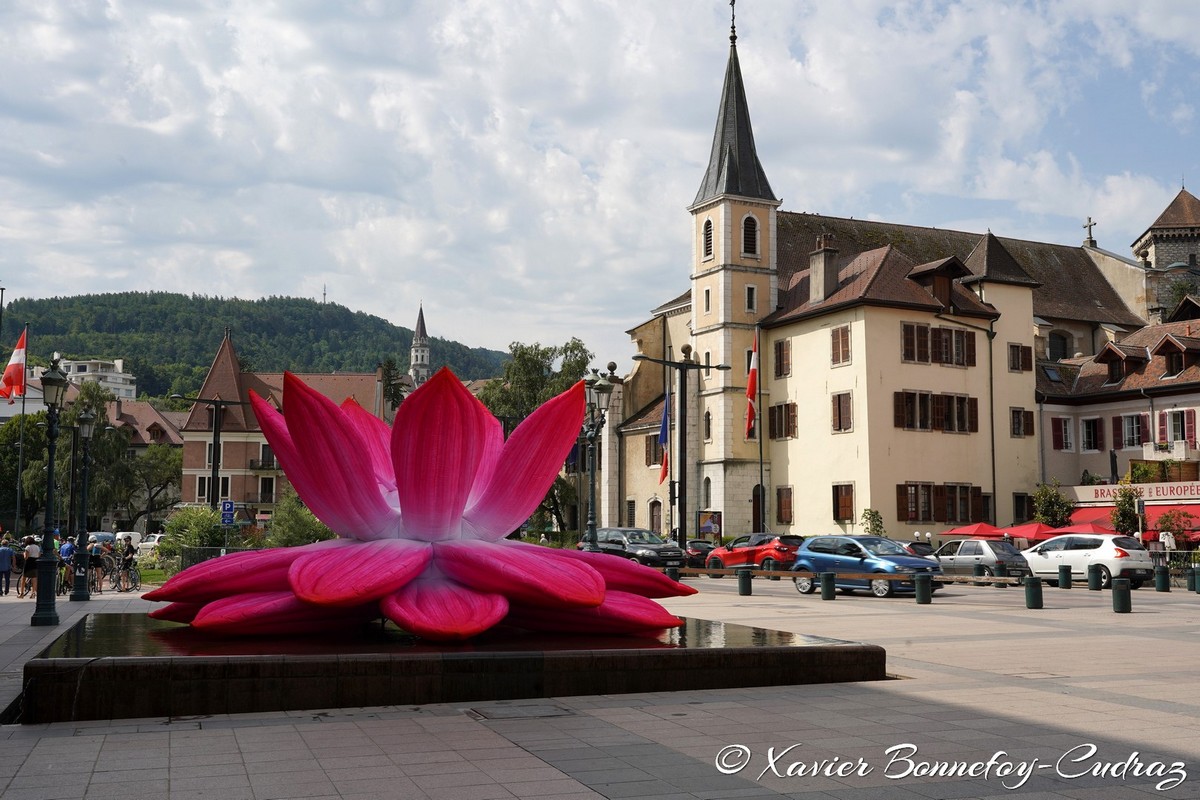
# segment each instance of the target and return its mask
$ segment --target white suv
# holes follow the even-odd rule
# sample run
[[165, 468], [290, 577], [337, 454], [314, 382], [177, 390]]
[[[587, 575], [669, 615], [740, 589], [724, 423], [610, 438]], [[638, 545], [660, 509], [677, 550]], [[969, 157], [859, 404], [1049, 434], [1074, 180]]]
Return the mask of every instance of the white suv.
[[1067, 534], [1055, 537], [1023, 551], [1033, 575], [1057, 583], [1060, 565], [1066, 564], [1070, 566], [1073, 581], [1087, 580], [1089, 567], [1094, 564], [1099, 565], [1101, 586], [1108, 589], [1113, 578], [1129, 578], [1131, 588], [1136, 589], [1152, 578], [1154, 566], [1149, 553], [1136, 538], [1118, 534]]

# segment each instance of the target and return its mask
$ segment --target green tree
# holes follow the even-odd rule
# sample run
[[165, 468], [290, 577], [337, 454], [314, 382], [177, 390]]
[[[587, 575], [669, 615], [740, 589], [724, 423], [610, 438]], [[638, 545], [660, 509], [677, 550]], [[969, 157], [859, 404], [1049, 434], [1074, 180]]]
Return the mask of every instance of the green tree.
[[402, 382], [402, 375], [394, 358], [389, 357], [382, 363], [382, 380], [384, 397], [393, 409], [398, 408], [404, 398], [404, 386]]
[[1075, 503], [1064, 496], [1060, 490], [1062, 485], [1056, 478], [1051, 484], [1040, 484], [1033, 495], [1034, 520], [1055, 527], [1061, 527], [1069, 524], [1072, 513], [1075, 507]]
[[220, 515], [215, 511], [206, 507], [187, 507], [179, 510], [168, 519], [165, 526], [164, 536], [156, 547], [161, 558], [178, 558], [183, 547], [225, 547], [225, 534], [220, 525]]
[[[505, 365], [503, 377], [488, 383], [479, 394], [479, 398], [490, 411], [501, 420], [507, 433], [546, 401], [568, 389], [585, 376], [593, 356], [580, 339], [573, 338], [561, 346], [544, 347], [539, 344], [512, 343], [509, 350], [511, 358]], [[539, 508], [551, 517], [559, 530], [566, 530], [564, 508], [576, 501], [574, 487], [560, 476], [554, 482]]]
[[150, 444], [141, 455], [123, 460], [123, 479], [120, 486], [121, 494], [116, 505], [123, 513], [123, 518], [133, 525], [143, 517], [152, 519], [165, 513], [179, 501], [182, 478], [182, 449], [168, 445]]
[[1168, 531], [1174, 534], [1178, 534], [1193, 529], [1194, 515], [1187, 511], [1182, 509], [1173, 509], [1164, 513], [1158, 518], [1157, 527], [1158, 531]]
[[[46, 442], [45, 429], [46, 415], [44, 411], [31, 415], [19, 415], [8, 420], [0, 428], [0, 523], [6, 528], [23, 534], [30, 530], [33, 520], [42, 509], [45, 501], [45, 478], [38, 482], [41, 492], [31, 494], [24, 485], [24, 470], [32, 460], [37, 460], [39, 474], [44, 463]], [[17, 489], [19, 480], [21, 484], [21, 509], [17, 520]]]
[[1114, 499], [1114, 508], [1110, 515], [1110, 519], [1115, 530], [1120, 533], [1130, 535], [1141, 529], [1140, 516], [1137, 510], [1137, 504], [1143, 493], [1142, 489], [1128, 484], [1122, 484], [1117, 489]]
[[282, 491], [273, 513], [264, 545], [268, 547], [288, 547], [308, 544], [319, 541], [335, 538], [336, 534], [316, 518], [300, 499], [294, 490], [288, 489]]

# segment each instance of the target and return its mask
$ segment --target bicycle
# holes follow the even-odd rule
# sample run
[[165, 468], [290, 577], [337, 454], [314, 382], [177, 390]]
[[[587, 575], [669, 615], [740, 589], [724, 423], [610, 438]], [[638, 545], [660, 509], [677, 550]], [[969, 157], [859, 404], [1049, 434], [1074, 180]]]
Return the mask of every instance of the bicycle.
[[132, 563], [128, 568], [123, 568], [118, 571], [117, 581], [115, 585], [117, 590], [121, 592], [130, 591], [136, 591], [140, 590], [141, 584], [141, 578], [140, 571], [136, 563]]
[[60, 559], [57, 566], [55, 583], [57, 595], [65, 595], [70, 593], [73, 588], [70, 582], [71, 574], [71, 569], [70, 565]]

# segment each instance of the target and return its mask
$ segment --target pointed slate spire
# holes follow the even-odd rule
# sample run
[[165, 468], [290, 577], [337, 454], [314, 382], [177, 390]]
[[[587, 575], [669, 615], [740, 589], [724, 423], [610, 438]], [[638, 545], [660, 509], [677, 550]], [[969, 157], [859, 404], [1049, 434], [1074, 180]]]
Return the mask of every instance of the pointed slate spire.
[[1200, 225], [1200, 201], [1183, 187], [1178, 194], [1151, 226], [1151, 230], [1162, 228], [1191, 227]]
[[414, 334], [414, 340], [427, 340], [427, 336], [426, 327], [423, 314], [423, 303], [419, 307], [419, 311]]
[[736, 33], [730, 33], [731, 46], [709, 162], [704, 178], [693, 205], [699, 204], [725, 194], [749, 198], [778, 202], [772, 191], [756, 152], [748, 107], [736, 49]]

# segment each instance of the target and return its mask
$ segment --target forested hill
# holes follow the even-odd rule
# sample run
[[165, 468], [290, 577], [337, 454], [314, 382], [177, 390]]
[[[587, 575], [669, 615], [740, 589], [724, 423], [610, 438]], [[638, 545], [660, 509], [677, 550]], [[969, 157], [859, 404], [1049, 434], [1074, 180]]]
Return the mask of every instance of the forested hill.
[[[70, 358], [125, 358], [125, 369], [137, 377], [139, 395], [189, 394], [198, 390], [228, 326], [244, 370], [272, 372], [287, 370], [298, 372], [370, 371], [390, 357], [402, 372], [407, 372], [413, 331], [392, 324], [386, 320], [335, 304], [285, 296], [248, 300], [154, 292], [128, 292], [39, 299], [14, 299], [4, 310], [0, 336], [5, 362], [25, 322], [30, 324], [28, 355], [30, 364], [46, 364], [55, 350]], [[430, 335], [431, 367], [449, 366], [461, 379], [484, 378], [500, 375], [508, 353], [463, 345]], [[405, 310], [416, 320], [416, 308]]]

